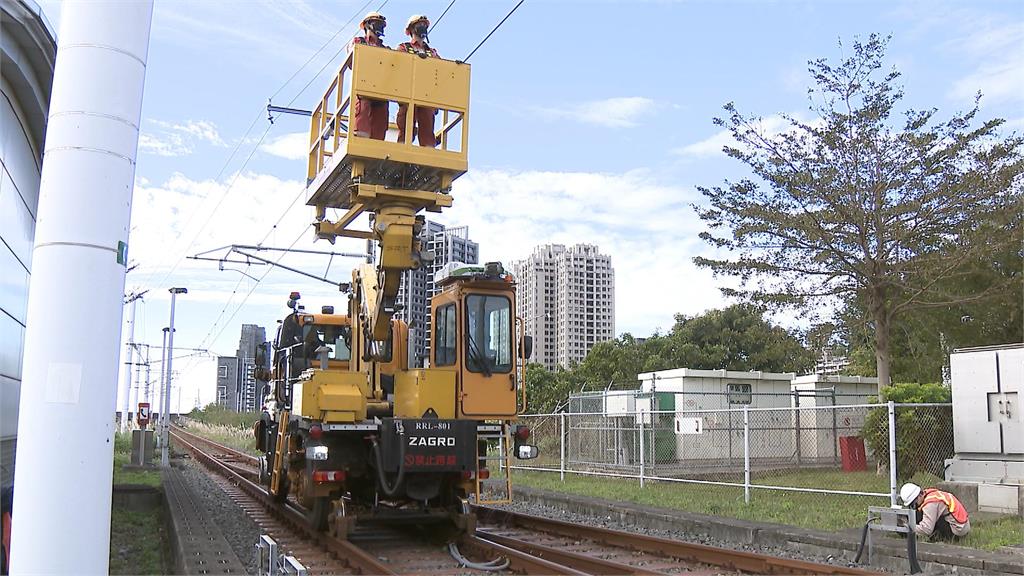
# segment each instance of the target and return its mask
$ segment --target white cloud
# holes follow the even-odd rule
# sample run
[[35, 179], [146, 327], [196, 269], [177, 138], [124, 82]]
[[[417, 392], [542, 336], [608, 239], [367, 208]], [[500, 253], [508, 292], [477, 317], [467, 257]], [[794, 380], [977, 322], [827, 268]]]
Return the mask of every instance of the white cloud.
[[992, 14], [978, 12], [968, 9], [957, 10], [954, 20], [960, 24], [961, 34], [946, 41], [943, 46], [947, 51], [973, 60], [974, 70], [965, 76], [953, 82], [948, 94], [951, 98], [961, 101], [971, 101], [978, 91], [982, 92], [986, 104], [1024, 101], [1024, 22]]
[[447, 225], [468, 225], [470, 238], [480, 243], [481, 261], [500, 260], [509, 267], [514, 260], [527, 257], [535, 246], [547, 243], [575, 244], [584, 243], [597, 244], [603, 253], [610, 255], [616, 272], [616, 331], [647, 335], [657, 328], [669, 329], [675, 312], [694, 314], [723, 304], [718, 286], [722, 283], [693, 265], [691, 258], [708, 250], [697, 234], [704, 228], [689, 204], [700, 197], [694, 189], [661, 182], [657, 176], [641, 170], [622, 174], [543, 172], [513, 172], [494, 170], [473, 172], [456, 181], [453, 191], [453, 207], [437, 219]]
[[546, 108], [537, 108], [540, 113], [553, 117], [570, 119], [579, 122], [614, 128], [619, 128], [636, 126], [639, 118], [653, 110], [655, 106], [655, 101], [648, 98], [647, 97], [616, 97], [600, 100], [584, 102], [564, 107]]
[[[687, 145], [675, 148], [671, 152], [676, 155], [698, 158], [708, 158], [718, 156], [724, 156], [723, 147], [728, 146], [734, 147], [738, 144], [729, 130], [724, 129], [703, 140]], [[760, 120], [758, 128], [767, 138], [772, 138], [787, 131], [791, 126], [790, 122], [780, 115], [773, 115]], [[820, 120], [811, 121], [812, 125], [819, 124]], [[793, 115], [800, 121], [799, 115]]]
[[261, 150], [272, 155], [291, 160], [307, 159], [309, 152], [309, 132], [297, 132], [283, 135], [274, 139], [268, 143], [261, 145]]
[[147, 122], [152, 128], [140, 133], [139, 142], [139, 152], [155, 155], [172, 157], [189, 155], [194, 152], [196, 145], [202, 143], [217, 146], [226, 146], [214, 123], [203, 120], [197, 121], [189, 120], [183, 123], [176, 123], [148, 118]]

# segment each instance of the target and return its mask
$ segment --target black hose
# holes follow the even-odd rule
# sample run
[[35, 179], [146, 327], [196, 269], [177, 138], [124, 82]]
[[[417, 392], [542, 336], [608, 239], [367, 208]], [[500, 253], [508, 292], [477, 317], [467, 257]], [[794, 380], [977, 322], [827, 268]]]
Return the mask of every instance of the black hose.
[[858, 551], [854, 560], [854, 564], [860, 564], [863, 551], [864, 551], [870, 523], [870, 519], [864, 526], [861, 537], [860, 544]]
[[400, 428], [399, 435], [399, 470], [393, 486], [389, 486], [385, 474], [383, 467], [383, 462], [378, 439], [376, 436], [371, 436], [372, 449], [374, 453], [378, 475], [378, 479], [380, 487], [384, 494], [389, 497], [395, 497], [404, 480], [405, 469], [404, 460], [405, 450], [404, 433]]
[[910, 574], [917, 574], [922, 572], [917, 556], [916, 539], [916, 532], [912, 529], [908, 532], [907, 541], [907, 552], [910, 569]]

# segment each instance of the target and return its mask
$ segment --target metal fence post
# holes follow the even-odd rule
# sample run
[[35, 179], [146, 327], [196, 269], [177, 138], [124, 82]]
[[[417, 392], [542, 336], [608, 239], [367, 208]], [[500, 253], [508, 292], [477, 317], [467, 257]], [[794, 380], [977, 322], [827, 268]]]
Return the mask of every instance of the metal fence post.
[[565, 473], [566, 437], [566, 415], [563, 411], [560, 415], [560, 480], [564, 482]]
[[744, 404], [743, 411], [744, 437], [744, 493], [745, 503], [750, 504], [750, 450], [749, 439], [750, 435], [749, 418], [749, 407]]
[[890, 498], [892, 507], [897, 507], [897, 480], [896, 441], [895, 418], [895, 405], [894, 401], [888, 401], [888, 427], [889, 449], [890, 487]]
[[644, 411], [640, 409], [639, 414], [639, 454], [640, 458], [639, 463], [640, 487], [644, 488], [645, 460], [645, 442]]
[[794, 391], [795, 407], [795, 413], [796, 459], [797, 466], [800, 467], [802, 463], [802, 449], [801, 426], [800, 395], [799, 391]]

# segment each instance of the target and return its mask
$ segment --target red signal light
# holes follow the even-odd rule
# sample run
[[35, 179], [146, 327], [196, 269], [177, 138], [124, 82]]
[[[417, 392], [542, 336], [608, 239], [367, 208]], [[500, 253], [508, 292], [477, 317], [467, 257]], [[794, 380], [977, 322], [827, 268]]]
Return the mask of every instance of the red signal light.
[[331, 482], [343, 482], [346, 478], [346, 471], [331, 471], [319, 470], [313, 472], [313, 481], [318, 483]]
[[521, 425], [516, 428], [515, 435], [516, 439], [520, 441], [526, 441], [530, 436], [530, 431], [529, 426]]
[[481, 468], [478, 475], [480, 480], [485, 480], [489, 478], [489, 470], [486, 468]]
[[323, 430], [321, 426], [317, 424], [313, 424], [309, 429], [309, 434], [310, 438], [316, 440], [320, 439], [323, 435]]

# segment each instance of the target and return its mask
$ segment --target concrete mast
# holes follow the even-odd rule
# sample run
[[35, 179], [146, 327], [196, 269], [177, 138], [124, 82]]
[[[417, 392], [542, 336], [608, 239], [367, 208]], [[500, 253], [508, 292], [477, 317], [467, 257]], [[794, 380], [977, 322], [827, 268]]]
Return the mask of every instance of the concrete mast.
[[[104, 574], [108, 573], [113, 442], [122, 315], [131, 204], [153, 1], [97, 1], [64, 3], [44, 151], [24, 349], [15, 480], [14, 522], [11, 554], [13, 574]], [[54, 328], [59, 326], [64, 339], [54, 340]]]

